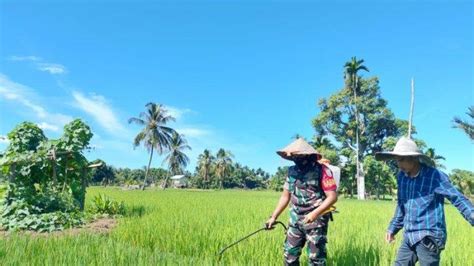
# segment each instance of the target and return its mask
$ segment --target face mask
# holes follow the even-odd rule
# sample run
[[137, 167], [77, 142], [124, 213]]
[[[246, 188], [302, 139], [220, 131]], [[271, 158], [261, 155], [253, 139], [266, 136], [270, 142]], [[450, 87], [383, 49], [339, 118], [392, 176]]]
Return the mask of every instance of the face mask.
[[293, 160], [295, 164], [299, 169], [303, 171], [307, 171], [311, 166], [312, 164], [310, 162], [309, 158], [302, 157], [300, 158], [296, 158]]

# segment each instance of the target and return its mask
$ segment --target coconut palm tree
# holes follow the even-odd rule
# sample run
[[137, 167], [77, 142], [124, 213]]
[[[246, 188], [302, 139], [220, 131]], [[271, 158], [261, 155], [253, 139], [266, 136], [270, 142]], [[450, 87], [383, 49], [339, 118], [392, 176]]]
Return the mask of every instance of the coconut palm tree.
[[356, 153], [356, 174], [358, 190], [358, 199], [365, 199], [365, 186], [363, 174], [360, 168], [360, 164], [359, 162], [360, 158], [359, 149], [360, 149], [359, 144], [359, 117], [357, 105], [357, 92], [360, 91], [360, 86], [358, 72], [363, 70], [369, 72], [368, 68], [363, 65], [364, 61], [363, 59], [359, 60], [358, 61], [356, 57], [352, 57], [350, 62], [349, 60], [344, 66], [345, 70], [346, 87], [351, 89], [354, 95], [354, 99], [353, 104], [356, 123], [356, 146], [354, 149]]
[[440, 161], [445, 159], [446, 158], [442, 156], [437, 154], [436, 153], [434, 148], [428, 148], [425, 153], [426, 157], [427, 155], [431, 161], [433, 167], [437, 168], [441, 168], [444, 169], [445, 167]]
[[[187, 166], [189, 162], [189, 158], [184, 152], [184, 150], [191, 150], [191, 147], [187, 143], [183, 136], [177, 133], [178, 132], [174, 132], [170, 141], [169, 152], [167, 156], [165, 157], [164, 162], [167, 162], [169, 170], [172, 175], [177, 175], [183, 173], [183, 169]], [[165, 180], [165, 188], [167, 183], [167, 180]]]
[[220, 185], [221, 190], [223, 187], [223, 180], [225, 176], [229, 174], [232, 163], [233, 154], [229, 151], [227, 151], [222, 148], [218, 150], [216, 157], [216, 175], [219, 177]]
[[[460, 117], [456, 117], [453, 119], [454, 125], [454, 127], [462, 129], [470, 138], [472, 140], [474, 140], [474, 123], [471, 121], [472, 122], [465, 121], [459, 118]], [[474, 106], [470, 106], [472, 107], [469, 107], [469, 112], [465, 113], [472, 119], [470, 120], [474, 120]]]
[[202, 154], [201, 153], [198, 157], [198, 165], [199, 173], [203, 179], [204, 187], [207, 188], [209, 181], [210, 174], [215, 158], [211, 153], [209, 150], [205, 149]]
[[143, 144], [150, 154], [148, 165], [146, 169], [145, 176], [143, 182], [143, 191], [145, 188], [151, 163], [155, 149], [160, 154], [170, 147], [171, 138], [176, 131], [170, 127], [166, 126], [168, 122], [176, 120], [173, 117], [169, 115], [167, 110], [162, 105], [151, 102], [145, 105], [147, 111], [139, 113], [139, 117], [133, 117], [128, 120], [129, 123], [134, 123], [144, 127], [142, 129], [135, 137], [133, 145], [136, 147]]

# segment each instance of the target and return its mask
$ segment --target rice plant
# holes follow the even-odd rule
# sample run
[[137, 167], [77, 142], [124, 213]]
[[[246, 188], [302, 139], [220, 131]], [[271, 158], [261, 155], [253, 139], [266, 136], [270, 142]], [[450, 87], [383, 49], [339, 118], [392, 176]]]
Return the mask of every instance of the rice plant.
[[[48, 237], [38, 237], [15, 233], [9, 236], [0, 236], [0, 265], [199, 265], [281, 265], [284, 234], [281, 228], [270, 231], [264, 231], [227, 250], [219, 262], [217, 255], [220, 249], [247, 234], [261, 228], [273, 209], [279, 197], [279, 193], [268, 191], [239, 191], [235, 190], [221, 191], [177, 190], [122, 191], [117, 188], [89, 188], [87, 195], [87, 204], [91, 204], [94, 197], [102, 193], [116, 201], [125, 201], [126, 214], [118, 220], [118, 226], [107, 234], [98, 234], [83, 232], [78, 235], [71, 235]], [[391, 245], [384, 243], [384, 234], [395, 207], [395, 203], [388, 201], [361, 201], [340, 199], [337, 205], [339, 212], [329, 226], [328, 265], [392, 265], [402, 234], [397, 235], [397, 241]], [[474, 232], [470, 226], [451, 205], [446, 205], [448, 240], [446, 249], [442, 254], [441, 265], [474, 265]], [[279, 219], [286, 223], [289, 215], [285, 211]], [[307, 256], [303, 254], [302, 265], [307, 264]]]

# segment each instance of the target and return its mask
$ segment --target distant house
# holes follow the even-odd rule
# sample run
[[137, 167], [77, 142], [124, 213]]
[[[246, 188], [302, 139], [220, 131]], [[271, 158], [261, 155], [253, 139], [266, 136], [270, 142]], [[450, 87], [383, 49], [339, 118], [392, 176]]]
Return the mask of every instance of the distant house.
[[171, 177], [170, 178], [171, 182], [171, 186], [175, 188], [183, 188], [188, 186], [188, 178], [184, 175], [176, 175]]

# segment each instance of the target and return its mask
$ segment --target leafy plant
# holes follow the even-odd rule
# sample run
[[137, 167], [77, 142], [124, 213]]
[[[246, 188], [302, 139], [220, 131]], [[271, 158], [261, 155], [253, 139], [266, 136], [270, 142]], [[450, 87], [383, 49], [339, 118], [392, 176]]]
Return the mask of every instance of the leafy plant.
[[120, 215], [126, 214], [125, 213], [125, 206], [123, 201], [121, 202], [120, 203], [111, 199], [105, 195], [101, 194], [97, 195], [99, 196], [95, 196], [92, 202], [93, 204], [92, 208], [92, 212], [96, 214]]
[[88, 147], [92, 134], [90, 128], [80, 120], [76, 119], [64, 126], [64, 135], [56, 140], [48, 140], [38, 126], [29, 122], [24, 122], [20, 124], [7, 135], [10, 143], [0, 161], [0, 169], [5, 176], [11, 176], [1, 212], [0, 223], [3, 228], [10, 230], [54, 231], [82, 224], [82, 216], [81, 211], [84, 205], [87, 167], [88, 163], [87, 159], [82, 155], [82, 151]]

